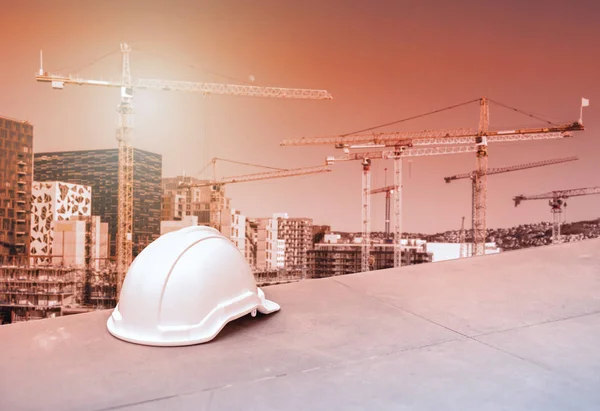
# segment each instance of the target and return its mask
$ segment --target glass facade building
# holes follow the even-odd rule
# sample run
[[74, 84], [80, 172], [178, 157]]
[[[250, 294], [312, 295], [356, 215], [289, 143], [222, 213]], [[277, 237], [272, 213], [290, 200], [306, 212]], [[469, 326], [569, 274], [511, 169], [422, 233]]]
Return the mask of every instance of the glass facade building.
[[[34, 153], [34, 180], [39, 182], [50, 181], [58, 181], [91, 186], [92, 190], [92, 215], [100, 216], [103, 222], [107, 222], [109, 226], [110, 246], [110, 255], [115, 257], [116, 251], [117, 217], [118, 203], [118, 149], [113, 149], [40, 153]], [[161, 205], [161, 194], [162, 156], [151, 152], [134, 149], [133, 190], [133, 255], [135, 256], [147, 245], [160, 235]]]

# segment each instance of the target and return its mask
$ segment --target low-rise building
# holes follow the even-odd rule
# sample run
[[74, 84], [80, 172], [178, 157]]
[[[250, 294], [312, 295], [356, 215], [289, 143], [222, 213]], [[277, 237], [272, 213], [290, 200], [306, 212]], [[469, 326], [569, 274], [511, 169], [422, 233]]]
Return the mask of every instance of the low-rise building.
[[99, 216], [92, 216], [92, 192], [89, 186], [54, 181], [56, 182], [34, 182], [32, 189], [30, 248], [30, 262], [34, 265], [57, 265], [83, 267], [88, 265], [87, 256], [93, 261], [92, 265], [94, 269], [99, 269], [108, 260], [109, 244], [108, 224], [101, 221]]
[[[433, 258], [432, 262], [436, 262], [461, 258], [460, 253], [461, 243], [448, 243], [428, 242], [425, 246], [427, 251], [433, 254]], [[490, 242], [485, 244], [485, 255], [498, 253], [502, 250], [497, 246], [495, 242]], [[473, 253], [473, 243], [466, 243], [466, 256], [471, 256]]]
[[[319, 243], [314, 245], [314, 249], [308, 251], [309, 276], [315, 278], [349, 274], [360, 272], [362, 268], [362, 244], [352, 243]], [[375, 244], [371, 247], [370, 258], [370, 270], [376, 270], [390, 268], [394, 266], [394, 244]], [[401, 262], [402, 266], [409, 265], [427, 263], [432, 261], [432, 254], [424, 250], [422, 245], [408, 245], [404, 240], [401, 255]]]

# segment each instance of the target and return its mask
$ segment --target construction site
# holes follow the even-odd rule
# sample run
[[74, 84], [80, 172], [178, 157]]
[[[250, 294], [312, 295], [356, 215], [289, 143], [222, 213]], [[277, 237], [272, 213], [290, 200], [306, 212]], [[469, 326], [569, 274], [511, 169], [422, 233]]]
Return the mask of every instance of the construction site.
[[[212, 343], [183, 347], [146, 347], [117, 340], [105, 330], [111, 310], [107, 310], [0, 328], [0, 339], [3, 345], [0, 357], [5, 375], [0, 403], [6, 409], [193, 409], [208, 403], [217, 410], [255, 409], [397, 409], [403, 406], [421, 410], [450, 408], [460, 410], [502, 409], [521, 410], [594, 410], [600, 402], [598, 388], [600, 360], [597, 346], [600, 315], [598, 268], [600, 240], [596, 239], [477, 257], [312, 280], [264, 288], [267, 296], [282, 305], [281, 313], [253, 318], [249, 315], [228, 324]], [[70, 364], [57, 378], [56, 364]], [[169, 370], [169, 384], [155, 376]], [[34, 397], [25, 388], [38, 390]]]
[[[5, 192], [7, 197], [15, 196], [16, 214], [5, 199], [6, 216], [15, 219], [3, 223], [3, 228], [23, 227], [2, 233], [5, 243], [12, 247], [11, 259], [0, 272], [0, 304], [5, 322], [17, 322], [26, 319], [51, 317], [91, 309], [115, 307], [124, 277], [135, 256], [160, 235], [191, 225], [205, 225], [215, 228], [234, 243], [251, 267], [258, 282], [263, 285], [427, 263], [435, 260], [433, 248], [411, 246], [403, 240], [402, 219], [403, 159], [426, 156], [442, 156], [474, 153], [476, 170], [444, 178], [447, 183], [461, 179], [471, 179], [471, 230], [466, 229], [462, 220], [459, 258], [482, 256], [495, 247], [487, 239], [487, 178], [492, 175], [577, 161], [575, 156], [488, 169], [488, 144], [536, 142], [572, 138], [574, 132], [583, 131], [583, 109], [590, 101], [582, 97], [580, 119], [563, 125], [550, 122], [540, 127], [493, 130], [489, 128], [490, 102], [531, 117], [530, 113], [484, 97], [425, 113], [421, 117], [476, 103], [479, 107], [479, 126], [477, 130], [466, 129], [432, 130], [417, 132], [376, 131], [379, 126], [344, 134], [282, 140], [281, 146], [329, 146], [342, 151], [342, 156], [327, 156], [323, 165], [286, 169], [215, 157], [197, 175], [211, 167], [212, 175], [208, 179], [186, 176], [161, 178], [160, 155], [135, 149], [130, 142], [133, 131], [133, 91], [138, 88], [266, 98], [288, 98], [310, 100], [331, 100], [332, 96], [325, 90], [295, 89], [157, 80], [132, 79], [129, 57], [132, 47], [121, 42], [122, 66], [121, 82], [108, 82], [49, 74], [41, 66], [35, 79], [61, 89], [68, 85], [121, 88], [117, 135], [118, 150], [35, 154], [36, 177], [42, 181], [33, 183], [32, 202], [28, 205], [28, 181], [32, 181], [33, 164], [28, 164], [23, 153], [32, 153], [32, 130], [26, 123], [6, 119], [3, 139], [14, 144], [17, 154], [9, 157], [16, 181], [7, 182], [22, 188]], [[335, 163], [358, 160], [361, 168], [362, 232], [359, 244], [312, 244], [312, 218], [291, 218], [284, 212], [271, 217], [249, 218], [233, 208], [225, 190], [226, 185], [331, 172]], [[580, 188], [536, 195], [514, 197], [515, 206], [526, 200], [549, 199], [553, 218], [553, 243], [560, 243], [561, 213], [569, 197], [600, 193], [600, 188]], [[382, 244], [376, 244], [371, 237], [371, 196], [385, 194], [385, 232]], [[393, 160], [393, 184], [371, 188], [371, 172], [376, 160]], [[217, 161], [270, 170], [264, 172], [217, 179]], [[19, 213], [27, 212], [31, 209], [31, 229]], [[105, 223], [93, 214], [105, 209]], [[65, 252], [66, 238], [73, 251]], [[22, 240], [30, 230], [30, 241]]]
[[53, 2], [3, 2], [0, 47], [0, 411], [42, 410], [345, 411], [600, 411], [600, 204], [598, 114], [600, 55], [595, 52], [600, 35], [600, 1], [307, 1], [65, 1]]
[[41, 248], [50, 254], [42, 254], [36, 251], [35, 243], [32, 248], [33, 254], [25, 255], [8, 255], [0, 256], [0, 323], [9, 323], [54, 317], [114, 307], [116, 302], [116, 273], [115, 264], [108, 259], [108, 238], [106, 226], [102, 234], [98, 218], [72, 216], [68, 221], [64, 220], [48, 226], [50, 230], [45, 234], [46, 240], [52, 236], [53, 241]]

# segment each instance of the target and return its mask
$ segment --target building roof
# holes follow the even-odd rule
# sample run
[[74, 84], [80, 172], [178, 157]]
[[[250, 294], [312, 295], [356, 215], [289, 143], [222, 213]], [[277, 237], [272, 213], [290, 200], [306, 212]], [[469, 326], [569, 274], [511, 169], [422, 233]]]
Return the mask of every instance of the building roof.
[[265, 287], [266, 296], [281, 305], [281, 312], [255, 318], [248, 316], [229, 324], [212, 342], [196, 346], [163, 348], [135, 345], [113, 338], [105, 327], [110, 310], [0, 327], [0, 409], [125, 410], [456, 410], [600, 410], [600, 239], [587, 241], [528, 249], [485, 256]]
[[0, 113], [0, 119], [7, 120], [23, 124], [32, 125], [28, 120], [19, 119], [4, 115]]
[[[36, 161], [42, 160], [40, 157], [46, 156], [67, 155], [91, 153], [114, 153], [118, 154], [118, 148], [108, 148], [104, 149], [97, 149], [75, 150], [56, 151], [48, 152], [34, 152], [34, 156]], [[162, 158], [162, 154], [152, 152], [147, 150], [143, 150], [138, 148], [133, 148], [133, 152], [138, 152]]]

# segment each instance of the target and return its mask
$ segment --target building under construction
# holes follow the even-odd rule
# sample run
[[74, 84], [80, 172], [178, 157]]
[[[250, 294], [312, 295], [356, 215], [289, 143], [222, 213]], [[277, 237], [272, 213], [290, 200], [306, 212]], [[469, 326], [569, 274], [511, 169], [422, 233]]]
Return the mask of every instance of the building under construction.
[[62, 311], [65, 307], [77, 305], [82, 301], [77, 301], [83, 294], [83, 271], [74, 267], [43, 265], [39, 266], [30, 264], [27, 257], [17, 256], [4, 256], [0, 260], [1, 265], [0, 272], [0, 319], [2, 323], [11, 323], [35, 319], [48, 318], [62, 315]]
[[70, 220], [51, 221], [49, 227], [53, 235], [44, 234], [47, 242], [41, 250], [46, 250], [47, 254], [39, 253], [0, 257], [0, 319], [2, 323], [7, 323], [60, 316], [66, 314], [101, 308], [113, 308], [116, 303], [116, 265], [108, 260], [108, 228], [106, 223], [100, 223], [99, 217], [85, 216], [72, 216]]
[[[361, 271], [362, 244], [356, 244], [345, 243], [337, 244], [327, 244], [319, 243], [314, 245], [314, 249], [308, 251], [309, 276], [313, 278], [318, 278], [341, 275], [356, 273]], [[376, 244], [371, 248], [370, 259], [370, 270], [378, 270], [394, 267], [394, 244]], [[425, 251], [420, 247], [403, 247], [401, 255], [401, 264], [404, 266], [432, 262], [433, 254]]]

